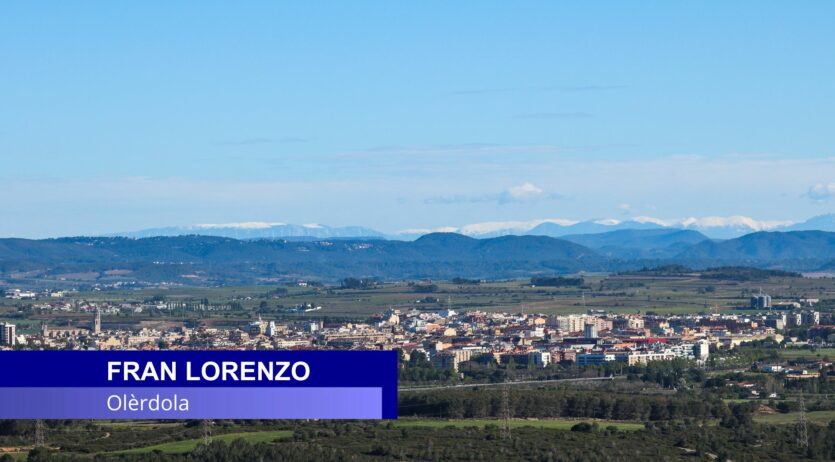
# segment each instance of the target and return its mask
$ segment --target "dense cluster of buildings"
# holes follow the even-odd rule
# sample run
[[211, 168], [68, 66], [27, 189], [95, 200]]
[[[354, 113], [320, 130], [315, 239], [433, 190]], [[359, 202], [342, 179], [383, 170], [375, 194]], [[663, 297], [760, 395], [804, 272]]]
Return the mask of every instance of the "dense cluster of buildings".
[[[818, 300], [806, 299], [780, 304], [778, 311], [768, 295], [760, 293], [750, 297], [751, 308], [760, 309], [757, 313], [668, 315], [615, 314], [593, 311], [583, 314], [550, 315], [538, 314], [517, 314], [475, 311], [459, 313], [449, 308], [443, 310], [389, 309], [368, 323], [327, 323], [312, 320], [283, 322], [258, 318], [233, 328], [215, 328], [210, 324], [192, 327], [169, 317], [161, 317], [159, 321], [125, 324], [115, 314], [181, 308], [207, 311], [230, 309], [227, 305], [211, 305], [206, 301], [193, 302], [153, 301], [126, 303], [57, 299], [45, 300], [33, 307], [39, 313], [81, 312], [88, 320], [78, 325], [56, 326], [42, 323], [37, 334], [21, 335], [11, 323], [0, 324], [0, 349], [20, 345], [33, 348], [114, 349], [400, 349], [407, 359], [419, 354], [434, 367], [457, 371], [462, 363], [476, 359], [543, 368], [555, 363], [585, 365], [616, 363], [634, 365], [679, 358], [701, 362], [708, 360], [711, 349], [733, 348], [743, 343], [768, 339], [782, 341], [785, 329], [800, 326], [819, 326], [821, 314], [813, 309]], [[317, 311], [321, 306], [308, 304], [298, 306], [298, 312]], [[7, 296], [22, 298], [32, 294], [19, 291], [7, 291]], [[103, 325], [103, 316], [112, 320]]]
[[[125, 309], [140, 310], [145, 306], [125, 306], [100, 303], [55, 301], [41, 305], [40, 310], [70, 310], [94, 314], [93, 319], [80, 326], [49, 326], [44, 322], [36, 335], [17, 335], [12, 324], [1, 324], [0, 345], [7, 347], [20, 343], [34, 348], [123, 349], [400, 349], [407, 358], [421, 354], [434, 367], [455, 370], [465, 361], [488, 358], [500, 363], [524, 364], [533, 367], [546, 367], [553, 363], [588, 365], [616, 362], [631, 365], [680, 358], [703, 362], [708, 358], [712, 348], [732, 348], [743, 343], [771, 338], [779, 342], [786, 327], [796, 325], [818, 325], [821, 314], [811, 309], [750, 314], [651, 315], [599, 313], [559, 315], [519, 314], [475, 311], [458, 313], [451, 309], [437, 311], [388, 309], [369, 323], [327, 323], [312, 320], [284, 322], [259, 318], [231, 329], [212, 328], [208, 326], [190, 328], [174, 319], [164, 318], [158, 322], [126, 327], [113, 315]], [[103, 314], [113, 320], [108, 326], [101, 323]]]

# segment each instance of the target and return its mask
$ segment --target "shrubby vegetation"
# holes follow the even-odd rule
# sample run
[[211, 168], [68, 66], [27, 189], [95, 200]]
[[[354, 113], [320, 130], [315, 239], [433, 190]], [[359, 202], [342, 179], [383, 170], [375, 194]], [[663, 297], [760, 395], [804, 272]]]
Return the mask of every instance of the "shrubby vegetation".
[[655, 267], [644, 267], [639, 270], [633, 271], [625, 271], [618, 274], [622, 275], [637, 275], [646, 277], [649, 276], [679, 276], [692, 274], [696, 271], [686, 266], [675, 264], [663, 265]]
[[414, 293], [434, 293], [438, 291], [438, 286], [434, 284], [415, 284], [414, 287]]
[[379, 281], [374, 278], [359, 278], [350, 277], [344, 278], [341, 282], [341, 288], [346, 289], [361, 289], [372, 288], [378, 285]]
[[772, 269], [763, 269], [752, 267], [730, 266], [706, 268], [702, 270], [698, 270], [682, 265], [673, 264], [654, 267], [645, 267], [637, 271], [628, 271], [619, 274], [628, 275], [653, 276], [684, 276], [698, 273], [701, 279], [716, 280], [724, 280], [737, 282], [756, 281], [764, 281], [774, 277], [786, 278], [784, 277], [799, 278], [803, 276], [799, 273]]
[[581, 286], [584, 281], [582, 277], [575, 278], [573, 277], [562, 277], [559, 276], [555, 277], [531, 277], [531, 285], [537, 286], [560, 287], [574, 287]]
[[635, 460], [670, 461], [676, 460], [764, 461], [832, 460], [835, 455], [835, 424], [809, 427], [809, 448], [798, 447], [792, 426], [764, 426], [742, 421], [731, 427], [707, 425], [697, 419], [649, 423], [643, 431], [621, 432], [599, 426], [592, 422], [579, 422], [573, 431], [559, 431], [530, 427], [514, 428], [509, 439], [501, 438], [497, 425], [484, 428], [437, 428], [403, 427], [395, 423], [351, 422], [337, 421], [293, 424], [294, 434], [293, 439], [267, 443], [250, 444], [240, 439], [228, 444], [218, 441], [185, 454], [168, 454], [156, 453], [88, 456], [66, 455], [43, 449], [34, 450], [28, 459], [33, 462], [54, 462], [118, 460], [128, 462], [164, 462], [219, 461], [240, 462], [280, 460], [285, 461], [375, 461], [400, 460], [444, 461], [619, 461]]
[[767, 269], [762, 269], [750, 267], [719, 267], [705, 270], [700, 273], [700, 278], [705, 279], [724, 280], [740, 282], [749, 281], [765, 281], [772, 277], [791, 278], [799, 278], [803, 276], [798, 273], [779, 270]]
[[474, 279], [468, 279], [459, 277], [455, 277], [450, 281], [454, 284], [463, 285], [478, 285], [480, 284], [480, 280]]

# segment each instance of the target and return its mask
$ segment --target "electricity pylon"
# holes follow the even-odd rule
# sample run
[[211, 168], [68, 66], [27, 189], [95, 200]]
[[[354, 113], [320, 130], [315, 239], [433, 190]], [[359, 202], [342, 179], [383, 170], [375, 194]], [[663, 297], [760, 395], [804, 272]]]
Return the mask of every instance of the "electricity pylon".
[[212, 423], [210, 419], [203, 419], [201, 423], [203, 442], [206, 446], [210, 444], [212, 435], [212, 431], [211, 427]]
[[801, 389], [799, 400], [799, 416], [797, 426], [797, 445], [804, 448], [808, 448], [808, 433], [806, 415], [805, 403], [803, 393]]
[[500, 435], [502, 439], [508, 439], [511, 437], [510, 420], [511, 415], [510, 408], [510, 389], [506, 382], [502, 387], [501, 420]]
[[35, 447], [41, 447], [45, 446], [44, 426], [43, 422], [40, 418], [35, 421]]

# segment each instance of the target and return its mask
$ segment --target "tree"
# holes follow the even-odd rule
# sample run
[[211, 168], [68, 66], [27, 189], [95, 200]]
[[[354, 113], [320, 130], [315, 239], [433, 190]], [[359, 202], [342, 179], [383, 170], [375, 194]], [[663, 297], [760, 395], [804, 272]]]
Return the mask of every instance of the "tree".
[[585, 422], [581, 422], [572, 426], [570, 430], [573, 432], [578, 432], [589, 433], [593, 431], [594, 429], [593, 425], [589, 423]]

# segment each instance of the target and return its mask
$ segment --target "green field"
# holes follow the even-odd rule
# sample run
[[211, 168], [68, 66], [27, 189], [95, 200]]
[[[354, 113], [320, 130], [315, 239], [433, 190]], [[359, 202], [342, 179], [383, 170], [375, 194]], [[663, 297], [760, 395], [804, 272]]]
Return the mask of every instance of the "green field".
[[780, 350], [779, 354], [783, 358], [791, 359], [792, 358], [807, 358], [828, 357], [831, 359], [835, 359], [835, 348], [822, 348], [817, 350], [805, 349], [790, 349]]
[[5, 453], [1, 455], [5, 455], [8, 454], [14, 462], [15, 461], [26, 461], [28, 457], [28, 452], [16, 452], [12, 453]]
[[121, 428], [144, 429], [167, 428], [182, 428], [183, 424], [180, 422], [171, 422], [149, 421], [138, 420], [134, 421], [101, 421], [99, 425], [106, 428]]
[[752, 402], [756, 401], [754, 399], [740, 398], [723, 398], [722, 401], [728, 403], [737, 403], [735, 404]]
[[[634, 431], [643, 429], [644, 425], [640, 423], [631, 422], [600, 420], [564, 419], [514, 419], [510, 421], [511, 428], [530, 427], [560, 430], [569, 430], [575, 425], [582, 422], [592, 423], [596, 423], [602, 428], [613, 426], [617, 428], [621, 431]], [[484, 427], [488, 425], [500, 425], [500, 420], [481, 419], [439, 420], [418, 420], [400, 419], [394, 422], [394, 425], [400, 427], [418, 427], [441, 428], [452, 426], [460, 428], [469, 427]]]
[[[223, 434], [212, 437], [212, 441], [223, 441], [228, 443], [238, 439], [242, 439], [253, 444], [267, 442], [271, 442], [277, 439], [291, 437], [293, 432], [285, 430], [283, 431], [271, 431]], [[127, 454], [144, 453], [158, 451], [169, 454], [180, 453], [185, 453], [191, 451], [204, 441], [201, 439], [191, 439], [125, 450], [116, 452], [118, 454]]]
[[[759, 415], [755, 416], [754, 420], [760, 423], [775, 424], [797, 424], [799, 417], [799, 413], [795, 412], [792, 413], [763, 415]], [[830, 421], [835, 420], [835, 411], [812, 411], [806, 413], [807, 422], [824, 425], [828, 425]]]

